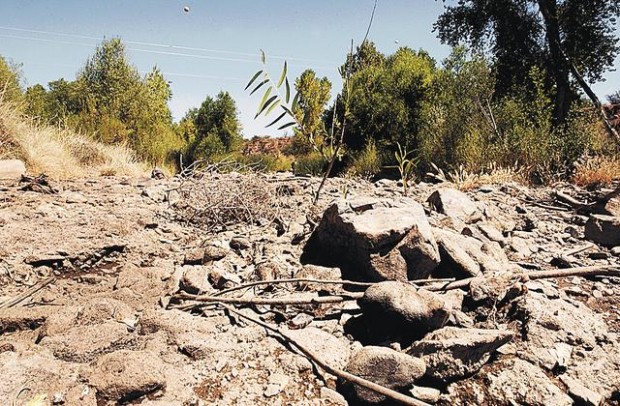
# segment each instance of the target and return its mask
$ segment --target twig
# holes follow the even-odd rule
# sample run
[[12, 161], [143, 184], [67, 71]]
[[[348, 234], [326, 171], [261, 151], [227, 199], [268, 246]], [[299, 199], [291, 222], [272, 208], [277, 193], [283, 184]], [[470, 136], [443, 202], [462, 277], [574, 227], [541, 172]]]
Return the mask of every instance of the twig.
[[[517, 273], [514, 274], [515, 278], [520, 276], [525, 280], [532, 280], [552, 278], [560, 278], [574, 276], [620, 276], [620, 266], [603, 265], [603, 266], [578, 267], [559, 270], [552, 270]], [[486, 277], [473, 277], [442, 285], [429, 286], [425, 289], [433, 291], [444, 291], [465, 288], [467, 288], [472, 281], [483, 279]]]
[[39, 282], [17, 296], [2, 303], [0, 303], [0, 309], [4, 309], [12, 307], [17, 305], [33, 295], [48, 285], [55, 281], [55, 277], [51, 277]]
[[173, 296], [176, 298], [191, 300], [204, 303], [226, 303], [244, 305], [314, 305], [340, 303], [347, 301], [360, 299], [363, 295], [363, 293], [349, 293], [338, 296], [328, 296], [298, 299], [292, 298], [275, 299], [253, 298], [227, 298], [218, 296], [200, 295], [201, 296], [184, 293]]
[[[281, 279], [262, 281], [256, 281], [238, 285], [221, 291], [214, 294], [213, 296], [221, 296], [236, 291], [257, 286], [290, 283], [308, 283], [315, 284], [338, 285], [347, 285], [363, 287], [369, 287], [377, 283], [369, 282], [362, 282], [347, 280], [326, 280], [303, 278], [292, 278], [288, 279]], [[454, 281], [453, 277], [448, 279], [425, 279], [408, 281], [407, 283], [414, 285], [448, 282]]]
[[279, 335], [289, 343], [297, 348], [306, 356], [327, 372], [337, 377], [378, 393], [398, 402], [405, 405], [420, 406], [431, 406], [426, 403], [388, 388], [339, 369], [334, 368], [322, 361], [315, 353], [298, 342], [281, 329], [245, 314], [232, 307], [220, 303], [219, 305], [227, 311], [256, 324], [266, 329]]

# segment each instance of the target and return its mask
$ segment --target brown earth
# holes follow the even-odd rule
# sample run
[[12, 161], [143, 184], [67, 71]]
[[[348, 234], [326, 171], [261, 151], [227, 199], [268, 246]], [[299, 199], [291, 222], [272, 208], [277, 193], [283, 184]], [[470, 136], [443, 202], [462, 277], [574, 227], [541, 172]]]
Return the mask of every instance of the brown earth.
[[[97, 178], [56, 183], [57, 195], [21, 190], [15, 182], [5, 181], [0, 192], [0, 304], [19, 295], [38, 282], [55, 275], [55, 281], [15, 306], [0, 309], [0, 404], [23, 405], [38, 398], [41, 404], [87, 405], [130, 404], [157, 405], [257, 404], [272, 405], [330, 405], [342, 401], [325, 386], [335, 389], [336, 382], [264, 329], [212, 307], [194, 313], [169, 307], [170, 297], [184, 284], [194, 286], [191, 272], [209, 275], [208, 283], [198, 290], [212, 290], [259, 278], [291, 277], [301, 269], [300, 258], [304, 244], [327, 204], [335, 198], [365, 196], [393, 198], [401, 195], [395, 181], [369, 182], [330, 178], [317, 208], [311, 208], [312, 192], [321, 180], [296, 178], [288, 174], [273, 175], [273, 183], [286, 186], [277, 221], [256, 219], [260, 226], [228, 225], [208, 231], [198, 225], [179, 220], [171, 205], [171, 192], [180, 185], [173, 179]], [[553, 211], [527, 202], [529, 195], [537, 202], [546, 200], [551, 189], [529, 189], [516, 185], [482, 187], [468, 194], [478, 202], [483, 202], [490, 222], [504, 235], [502, 244], [512, 262], [549, 270], [552, 259], [583, 244], [583, 219], [569, 211]], [[299, 339], [315, 346], [330, 363], [344, 369], [351, 352], [362, 345], [342, 328], [348, 319], [339, 304], [317, 308], [252, 306], [244, 310], [265, 320], [300, 332]], [[592, 309], [609, 335], [606, 342], [612, 353], [618, 352], [620, 286], [616, 278], [596, 279], [574, 278], [537, 282], [530, 291], [552, 292]], [[596, 247], [570, 257], [579, 265], [620, 264], [608, 248]], [[521, 332], [523, 320], [488, 318], [478, 310], [468, 314], [477, 327], [505, 327]], [[533, 348], [518, 341], [503, 361], [485, 366], [491, 378], [520, 351], [534, 353], [547, 342], [542, 339]], [[469, 394], [485, 376], [469, 378], [458, 396], [454, 387], [441, 390], [466, 404], [481, 398]], [[610, 404], [617, 401], [617, 370], [608, 386], [593, 382]], [[437, 186], [423, 184], [413, 189], [411, 198], [423, 204]], [[315, 294], [275, 288], [266, 291], [268, 297]], [[450, 221], [426, 208], [432, 226], [441, 226]], [[571, 375], [581, 380], [588, 368], [584, 367]], [[524, 299], [523, 312], [531, 311], [528, 297]], [[206, 246], [216, 259], [205, 260]], [[532, 292], [532, 300], [547, 300]], [[582, 191], [565, 187], [576, 196]], [[596, 353], [600, 341], [591, 342]], [[557, 383], [552, 371], [545, 371]], [[501, 397], [491, 391], [487, 396]], [[353, 313], [360, 308], [349, 306]]]

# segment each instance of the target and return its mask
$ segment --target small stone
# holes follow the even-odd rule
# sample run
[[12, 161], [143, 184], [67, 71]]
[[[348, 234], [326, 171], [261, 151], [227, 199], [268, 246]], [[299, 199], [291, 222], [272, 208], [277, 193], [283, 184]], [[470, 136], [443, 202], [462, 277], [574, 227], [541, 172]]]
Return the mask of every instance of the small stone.
[[611, 252], [611, 254], [615, 256], [620, 257], [620, 246], [615, 246], [617, 247], [613, 247], [610, 252]]
[[344, 397], [339, 393], [327, 387], [323, 386], [320, 390], [320, 396], [323, 401], [328, 405], [335, 406], [348, 406], [348, 403]]
[[620, 245], [620, 217], [600, 215], [592, 215], [585, 226], [585, 238], [603, 246], [610, 247], [614, 247]]
[[415, 386], [410, 390], [410, 394], [416, 399], [432, 404], [436, 404], [439, 400], [441, 395], [441, 391], [437, 389], [428, 387]]
[[592, 292], [592, 296], [597, 299], [601, 299], [603, 297], [603, 293], [599, 290], [593, 290]]
[[252, 246], [250, 242], [247, 238], [241, 237], [234, 237], [230, 240], [229, 244], [232, 249], [237, 250], [246, 250], [250, 248]]

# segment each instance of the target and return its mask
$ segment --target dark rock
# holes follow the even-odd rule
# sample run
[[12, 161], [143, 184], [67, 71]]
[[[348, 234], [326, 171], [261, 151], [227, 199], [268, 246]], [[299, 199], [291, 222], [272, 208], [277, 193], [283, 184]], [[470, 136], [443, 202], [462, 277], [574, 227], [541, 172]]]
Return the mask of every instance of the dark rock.
[[607, 216], [603, 215], [592, 215], [585, 226], [585, 238], [603, 246], [610, 247], [614, 247], [620, 245], [620, 217]]
[[449, 316], [449, 312], [444, 301], [437, 294], [424, 290], [419, 290], [409, 284], [395, 281], [377, 283], [367, 289], [359, 303], [367, 323], [371, 328], [381, 332], [385, 336], [409, 337], [418, 338], [429, 332], [444, 326]]
[[418, 279], [426, 277], [439, 264], [439, 252], [429, 224], [421, 205], [411, 201], [397, 200], [391, 201], [385, 200], [368, 199], [355, 201], [337, 201], [326, 210], [319, 225], [305, 246], [301, 262], [327, 266], [339, 266], [345, 276], [355, 279], [369, 279], [373, 281]]
[[[356, 351], [352, 356], [346, 368], [346, 371], [353, 374], [378, 384], [394, 390], [402, 390], [408, 388], [425, 373], [425, 366], [422, 360], [407, 355], [388, 348], [368, 346]], [[353, 385], [354, 392], [360, 400], [373, 404], [381, 403], [386, 400], [385, 396], [356, 385]]]

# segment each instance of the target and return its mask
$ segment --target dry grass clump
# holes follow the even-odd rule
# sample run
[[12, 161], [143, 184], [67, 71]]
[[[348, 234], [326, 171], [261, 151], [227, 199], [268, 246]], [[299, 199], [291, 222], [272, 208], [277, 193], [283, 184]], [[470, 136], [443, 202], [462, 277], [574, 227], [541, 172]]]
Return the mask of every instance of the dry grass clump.
[[183, 171], [181, 185], [174, 191], [178, 192], [178, 199], [172, 205], [172, 209], [177, 219], [184, 222], [196, 225], [207, 231], [219, 231], [233, 225], [268, 225], [281, 220], [280, 216], [284, 201], [282, 190], [276, 182], [269, 181], [268, 177], [250, 167], [230, 162], [220, 162], [201, 168], [194, 167]]
[[443, 182], [452, 183], [458, 189], [464, 191], [475, 189], [483, 185], [502, 184], [513, 182], [523, 183], [523, 174], [516, 169], [503, 167], [493, 164], [486, 170], [480, 173], [469, 171], [462, 165], [455, 169], [447, 173], [433, 164], [434, 173], [429, 173], [428, 175]]
[[587, 157], [583, 162], [577, 164], [572, 179], [575, 184], [582, 187], [590, 188], [610, 185], [614, 180], [620, 180], [620, 159], [617, 157], [601, 156]]
[[80, 135], [65, 129], [42, 124], [36, 120], [25, 117], [12, 105], [3, 101], [0, 96], [0, 158], [15, 158], [22, 159], [31, 173], [36, 174], [44, 173], [49, 177], [57, 180], [104, 174], [113, 175], [136, 175], [146, 173], [146, 168], [138, 162], [128, 148], [121, 146], [109, 146], [94, 141], [85, 136]]

